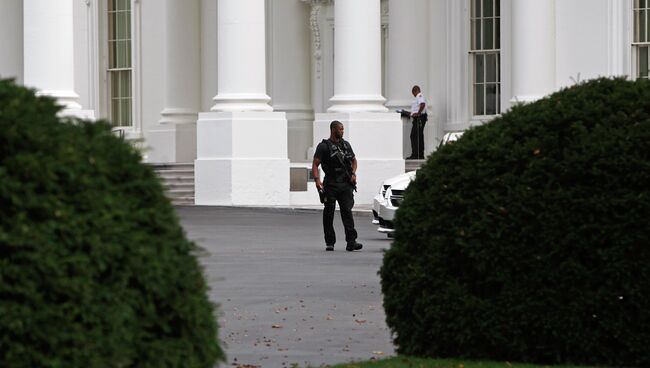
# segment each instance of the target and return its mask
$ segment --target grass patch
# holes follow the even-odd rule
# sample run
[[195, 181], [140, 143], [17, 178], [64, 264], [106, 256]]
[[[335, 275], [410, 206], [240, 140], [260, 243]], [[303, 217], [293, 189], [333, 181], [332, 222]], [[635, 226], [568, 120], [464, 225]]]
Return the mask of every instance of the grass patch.
[[517, 363], [501, 362], [479, 361], [452, 360], [432, 359], [428, 359], [401, 357], [371, 361], [350, 363], [333, 366], [330, 368], [399, 368], [403, 367], [414, 368], [543, 368], [547, 367], [551, 368], [589, 368], [585, 366], [553, 365], [540, 365]]

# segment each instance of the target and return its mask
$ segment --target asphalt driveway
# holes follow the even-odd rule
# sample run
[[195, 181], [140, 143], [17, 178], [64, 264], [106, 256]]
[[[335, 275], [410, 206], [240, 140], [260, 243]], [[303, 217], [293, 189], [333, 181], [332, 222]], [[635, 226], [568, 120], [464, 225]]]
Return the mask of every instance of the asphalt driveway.
[[343, 230], [338, 211], [334, 222], [338, 240], [334, 252], [325, 252], [320, 212], [283, 209], [258, 209], [192, 206], [176, 208], [188, 236], [204, 249], [201, 257], [211, 290], [210, 298], [219, 305], [219, 320], [221, 341], [225, 344], [228, 361], [223, 367], [290, 367], [294, 365], [315, 367], [357, 360], [377, 359], [395, 355], [382, 306], [380, 282], [377, 272], [382, 263], [383, 250], [390, 246], [390, 241], [371, 224], [371, 213], [355, 213], [356, 227], [364, 250], [357, 252], [346, 252]]

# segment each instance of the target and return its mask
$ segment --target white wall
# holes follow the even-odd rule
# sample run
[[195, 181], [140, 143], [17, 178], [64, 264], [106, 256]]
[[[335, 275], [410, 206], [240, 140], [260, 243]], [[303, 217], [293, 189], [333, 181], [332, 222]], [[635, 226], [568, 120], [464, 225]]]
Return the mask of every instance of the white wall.
[[310, 15], [310, 5], [299, 0], [289, 1], [267, 1], [267, 88], [274, 111], [286, 112], [288, 123], [288, 156], [293, 161], [306, 161], [312, 158], [307, 156], [307, 151], [312, 142], [314, 113], [311, 101], [311, 32], [309, 23]]
[[205, 112], [209, 111], [214, 104], [213, 98], [217, 95], [217, 5], [217, 0], [201, 0], [201, 7], [201, 86], [202, 90], [201, 105], [201, 111]]
[[140, 0], [142, 13], [141, 26], [141, 48], [142, 106], [142, 129], [145, 139], [145, 144], [148, 148], [146, 154], [150, 161], [172, 162], [175, 152], [168, 153], [171, 142], [164, 139], [171, 139], [170, 136], [163, 136], [152, 134], [155, 130], [161, 117], [160, 113], [164, 108], [165, 69], [164, 29], [165, 9], [164, 2], [159, 0]]
[[[315, 63], [309, 2], [297, 0], [267, 0], [267, 89], [275, 110], [286, 112], [288, 120], [288, 155], [294, 162], [311, 160], [307, 151], [313, 140], [314, 112], [323, 112], [331, 105], [329, 101], [333, 94], [334, 58], [333, 2], [323, 5], [317, 20], [320, 44], [320, 63]], [[445, 131], [458, 131], [483, 122], [473, 120], [470, 114], [469, 17], [470, 0], [395, 0], [394, 4], [412, 4], [416, 16], [425, 19], [414, 23], [412, 32], [423, 34], [423, 71], [417, 73], [430, 106], [430, 117], [425, 132], [427, 154], [432, 151]], [[583, 80], [608, 75], [623, 75], [632, 73], [631, 37], [631, 0], [556, 0], [555, 89], [573, 84], [578, 79]], [[166, 162], [173, 161], [175, 132], [161, 131], [159, 123], [165, 104], [165, 2], [160, 0], [132, 0], [141, 16], [134, 24], [133, 34], [139, 45], [139, 64], [135, 66], [140, 74], [141, 89], [135, 99], [140, 102], [139, 126], [151, 151], [147, 153], [151, 161]], [[74, 25], [74, 88], [84, 109], [94, 109], [97, 117], [106, 116], [107, 104], [104, 67], [105, 12], [99, 13], [103, 0], [91, 1], [75, 0], [73, 9]], [[15, 76], [20, 83], [24, 80], [23, 0], [0, 0], [0, 77]], [[201, 12], [196, 21], [201, 26], [201, 86], [201, 110], [207, 112], [212, 107], [217, 90], [217, 0], [201, 0]], [[502, 0], [501, 14], [502, 76], [502, 111], [509, 107], [512, 61], [511, 48], [512, 22], [510, 9], [514, 0]], [[402, 71], [412, 65], [408, 50], [399, 49], [398, 42], [385, 52], [403, 54], [403, 64], [389, 67]], [[410, 124], [404, 124], [404, 153], [410, 153]], [[353, 145], [362, 146], [366, 140], [360, 137]], [[407, 91], [403, 91], [405, 98], [411, 98]], [[397, 92], [395, 100], [403, 99]]]
[[445, 52], [449, 35], [447, 16], [447, 0], [433, 0], [428, 2], [428, 26], [425, 30], [428, 35], [428, 46], [429, 50], [428, 59], [429, 74], [425, 93], [429, 102], [429, 120], [425, 128], [425, 155], [427, 155], [436, 149], [440, 140], [444, 134], [444, 127], [448, 111], [448, 105], [449, 103], [447, 89], [448, 85], [447, 74], [447, 56]]
[[18, 83], [22, 83], [23, 79], [23, 11], [22, 0], [2, 0], [0, 3], [0, 78], [15, 78]]
[[556, 89], [574, 84], [575, 79], [585, 80], [608, 75], [608, 0], [556, 0]]

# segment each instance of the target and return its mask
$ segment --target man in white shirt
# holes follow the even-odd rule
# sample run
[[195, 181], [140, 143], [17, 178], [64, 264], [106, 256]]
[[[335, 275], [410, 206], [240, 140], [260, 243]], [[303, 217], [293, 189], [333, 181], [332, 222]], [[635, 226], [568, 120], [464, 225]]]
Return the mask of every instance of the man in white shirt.
[[410, 135], [411, 147], [412, 151], [411, 156], [407, 157], [407, 159], [424, 159], [424, 127], [428, 119], [426, 108], [426, 102], [422, 94], [419, 86], [415, 85], [412, 89], [412, 93], [415, 98], [411, 106], [412, 129]]

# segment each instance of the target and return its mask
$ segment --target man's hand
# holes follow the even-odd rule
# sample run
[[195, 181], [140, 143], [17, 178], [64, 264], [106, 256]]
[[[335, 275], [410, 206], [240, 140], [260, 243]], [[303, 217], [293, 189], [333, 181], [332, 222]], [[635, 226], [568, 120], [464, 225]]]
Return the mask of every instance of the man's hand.
[[355, 173], [353, 173], [351, 177], [351, 183], [354, 185], [358, 184], [357, 183], [357, 177]]
[[321, 163], [320, 159], [316, 157], [314, 157], [312, 165], [312, 175], [314, 179], [315, 184], [318, 190], [322, 190], [323, 189], [323, 185], [321, 181], [319, 176], [320, 174], [318, 168]]

